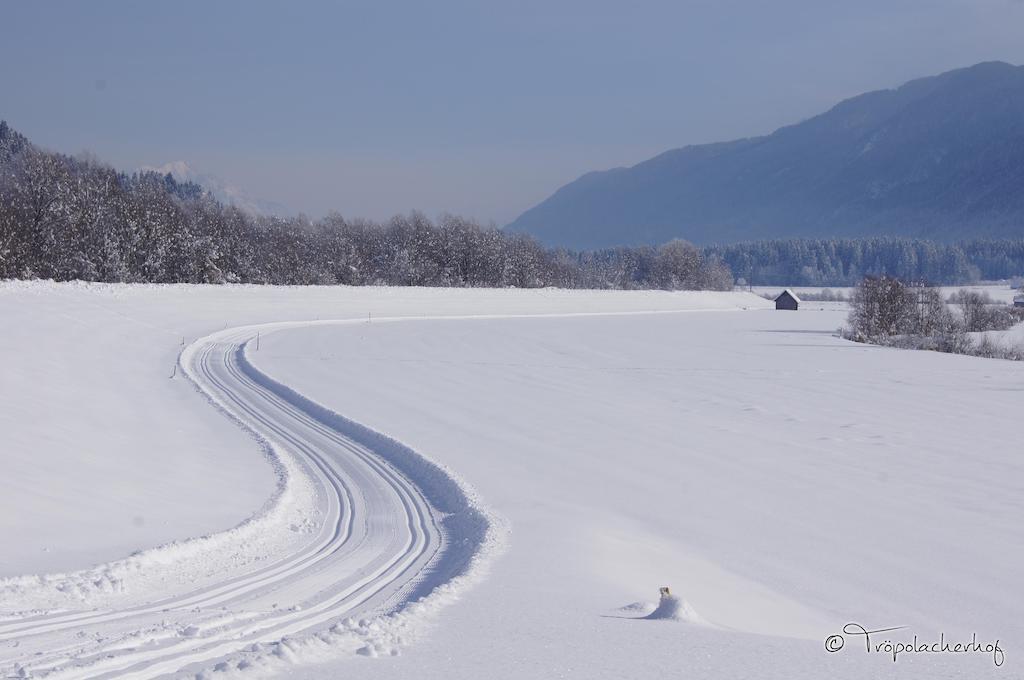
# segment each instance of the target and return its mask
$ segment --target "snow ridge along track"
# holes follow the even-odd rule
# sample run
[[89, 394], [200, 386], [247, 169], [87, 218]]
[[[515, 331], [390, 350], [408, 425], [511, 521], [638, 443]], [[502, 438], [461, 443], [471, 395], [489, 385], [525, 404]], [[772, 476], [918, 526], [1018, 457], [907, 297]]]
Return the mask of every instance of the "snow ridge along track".
[[[195, 341], [180, 354], [179, 368], [219, 408], [260, 439], [275, 461], [283, 485], [271, 503], [249, 526], [194, 541], [186, 569], [198, 562], [208, 571], [218, 564], [202, 564], [204, 549], [211, 560], [246, 551], [254, 530], [291, 534], [280, 541], [268, 540], [267, 545], [296, 545], [292, 551], [257, 561], [238, 559], [245, 568], [232, 571], [229, 560], [221, 577], [177, 592], [130, 598], [114, 607], [0, 618], [0, 668], [9, 677], [100, 678], [104, 677], [147, 678], [186, 672], [191, 675], [216, 665], [222, 670], [247, 667], [273, 644], [322, 632], [341, 619], [401, 611], [406, 604], [440, 599], [497, 545], [493, 522], [466, 488], [449, 472], [401, 444], [322, 407], [258, 370], [246, 356], [257, 333], [267, 334], [308, 324], [283, 323], [228, 329]], [[316, 518], [306, 527], [283, 524], [310, 494]], [[155, 549], [143, 563], [170, 565], [188, 542]], [[295, 533], [306, 536], [296, 544]]]

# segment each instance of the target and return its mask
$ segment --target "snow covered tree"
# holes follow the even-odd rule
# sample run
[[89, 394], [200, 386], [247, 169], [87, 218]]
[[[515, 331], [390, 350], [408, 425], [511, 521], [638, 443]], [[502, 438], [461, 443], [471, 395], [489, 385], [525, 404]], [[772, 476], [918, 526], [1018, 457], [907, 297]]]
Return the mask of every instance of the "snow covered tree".
[[916, 300], [909, 287], [897, 278], [885, 276], [876, 277], [870, 276], [863, 279], [856, 289], [851, 300], [851, 308], [848, 321], [852, 330], [856, 337], [869, 340], [904, 334], [912, 331]]

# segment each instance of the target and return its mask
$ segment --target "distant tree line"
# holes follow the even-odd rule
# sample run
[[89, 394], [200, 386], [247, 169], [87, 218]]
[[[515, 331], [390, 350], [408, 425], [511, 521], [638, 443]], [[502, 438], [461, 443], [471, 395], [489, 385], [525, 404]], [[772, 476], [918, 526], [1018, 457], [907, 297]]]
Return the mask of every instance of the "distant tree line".
[[888, 276], [910, 281], [925, 281], [935, 284], [957, 285], [984, 280], [1008, 279], [1024, 274], [1024, 239], [999, 241], [977, 240], [946, 244], [925, 240], [905, 238], [867, 238], [863, 239], [803, 239], [758, 241], [706, 248], [705, 253], [726, 263], [736, 277], [754, 285], [853, 286], [866, 276]]
[[43, 151], [0, 121], [0, 278], [37, 278], [115, 282], [316, 284], [598, 288], [731, 289], [733, 275], [721, 260], [678, 240], [659, 247], [624, 248], [582, 253], [547, 249], [526, 235], [508, 233], [451, 215], [432, 221], [417, 213], [396, 217], [386, 223], [345, 219], [336, 213], [320, 220], [255, 216], [216, 201], [197, 184], [177, 182], [171, 175], [144, 172], [125, 175], [89, 157], [74, 157]]

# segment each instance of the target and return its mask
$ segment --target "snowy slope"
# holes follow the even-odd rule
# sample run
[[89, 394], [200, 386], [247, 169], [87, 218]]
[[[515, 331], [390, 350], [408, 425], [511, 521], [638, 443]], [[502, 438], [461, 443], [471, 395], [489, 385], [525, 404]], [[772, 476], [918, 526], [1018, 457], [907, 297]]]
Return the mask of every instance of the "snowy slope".
[[[784, 314], [773, 312], [562, 319], [403, 322], [307, 330], [270, 337], [257, 362], [286, 383], [372, 427], [378, 427], [459, 470], [512, 525], [509, 552], [496, 563], [491, 577], [438, 620], [425, 641], [389, 663], [324, 664], [297, 677], [328, 677], [346, 671], [365, 677], [667, 677], [963, 677], [1012, 676], [1024, 634], [1019, 618], [1024, 541], [1019, 519], [1024, 481], [1024, 462], [1016, 455], [1018, 394], [1024, 375], [1021, 364], [856, 345], [831, 337], [845, 313]], [[998, 669], [989, 654], [901, 657], [898, 663], [864, 653], [855, 637], [841, 654], [826, 654], [822, 641], [851, 621], [871, 627], [908, 626], [909, 635], [1001, 639], [1008, 660]], [[670, 585], [709, 626], [636, 621], [616, 608], [636, 600], [653, 602], [660, 585]]]
[[[185, 667], [219, 664], [243, 668], [264, 655], [251, 645], [273, 643], [271, 655], [281, 655], [281, 638], [323, 629], [345, 616], [391, 608], [433, 592], [430, 602], [443, 603], [469, 564], [482, 556], [483, 525], [449, 473], [436, 474], [411, 451], [325, 412], [251, 366], [244, 349], [257, 335], [294, 324], [232, 328], [189, 343], [169, 373], [141, 372], [135, 383], [115, 368], [136, 347], [155, 344], [157, 353], [182, 351], [167, 340], [225, 315], [317, 315], [362, 303], [362, 309], [404, 312], [433, 307], [441, 315], [495, 310], [495, 298], [520, 313], [585, 312], [595, 309], [735, 309], [762, 304], [750, 296], [726, 294], [565, 294], [552, 292], [388, 290], [66, 286], [9, 284], [2, 290], [10, 318], [18, 323], [10, 358], [19, 357], [23, 380], [4, 392], [12, 411], [7, 430], [18, 436], [10, 450], [11, 492], [3, 498], [12, 519], [3, 537], [13, 561], [63, 567], [75, 552], [31, 550], [42, 526], [57, 546], [78, 541], [98, 555], [120, 549], [126, 539], [146, 549], [148, 535], [114, 539], [122, 498], [154, 494], [145, 512], [173, 518], [194, 504], [193, 486], [240, 508], [252, 499], [235, 491], [230, 478], [257, 478], [274, 470], [277, 490], [247, 508], [250, 519], [231, 531], [150, 550], [84, 571], [0, 579], [0, 600], [10, 620], [0, 626], [1, 664], [18, 675], [56, 673], [55, 677], [147, 677]], [[176, 479], [161, 462], [160, 440], [140, 422], [120, 433], [122, 447], [109, 447], [104, 429], [75, 420], [75, 401], [95, 400], [95, 409], [145, 414], [132, 399], [156, 393], [167, 401], [178, 385], [198, 409], [225, 411], [256, 440], [216, 440], [225, 450], [248, 451], [248, 460], [191, 455], [187, 447], [174, 452], [184, 474]], [[417, 610], [401, 607], [384, 625], [338, 624], [331, 629], [332, 648], [374, 654], [395, 641]], [[62, 387], [78, 438], [73, 447], [48, 438], [51, 421], [33, 410], [56, 385]], [[82, 383], [49, 368], [46, 358], [66, 354], [98, 370]], [[85, 522], [52, 502], [48, 484], [99, 510]], [[76, 337], [102, 336], [100, 343], [74, 342], [51, 326], [55, 318], [76, 321], [89, 330]], [[136, 341], [111, 342], [110, 333], [124, 334], [127, 326]], [[90, 469], [91, 458], [108, 463], [101, 475]], [[188, 523], [164, 522], [167, 531], [186, 531]], [[171, 413], [166, 410], [148, 424], [165, 425]], [[37, 484], [18, 484], [35, 473]], [[207, 396], [200, 400], [190, 381]], [[56, 313], [39, 316], [40, 307]]]
[[3, 433], [3, 490], [0, 501], [0, 577], [33, 572], [75, 569], [124, 557], [132, 551], [232, 527], [261, 507], [274, 491], [276, 480], [247, 435], [202, 402], [186, 380], [168, 380], [184, 344], [215, 330], [260, 322], [398, 314], [534, 313], [709, 308], [762, 305], [758, 299], [718, 294], [594, 292], [317, 287], [87, 285], [38, 282], [0, 282], [0, 353], [5, 365], [0, 389], [0, 429]]
[[[1024, 471], [1012, 448], [1024, 365], [857, 345], [831, 337], [846, 313], [752, 311], [771, 305], [753, 296], [728, 294], [310, 288], [64, 286], [0, 285], [0, 313], [14, 331], [0, 346], [13, 380], [0, 388], [5, 468], [14, 471], [0, 500], [0, 543], [15, 547], [9, 565], [32, 565], [32, 571], [81, 568], [168, 540], [222, 530], [267, 508], [279, 481], [258, 442], [212, 408], [181, 375], [167, 380], [182, 344], [223, 328], [275, 321], [308, 322], [239, 330], [215, 366], [244, 362], [243, 375], [261, 375], [250, 402], [285, 400], [281, 413], [299, 408], [299, 430], [287, 428], [301, 466], [303, 448], [326, 446], [346, 465], [345, 446], [332, 437], [364, 433], [351, 420], [394, 438], [356, 441], [375, 457], [395, 446], [439, 462], [462, 489], [476, 489], [506, 550], [473, 572], [474, 588], [443, 586], [427, 600], [380, 619], [370, 613], [376, 602], [406, 603], [402, 579], [330, 631], [230, 654], [213, 674], [191, 665], [188, 677], [580, 677], [971, 677], [1012, 677], [1024, 633], [1017, 617], [1024, 543], [1019, 525]], [[167, 597], [175, 609], [163, 618], [87, 624], [33, 638], [0, 639], [0, 660], [86, 647], [98, 656], [72, 661], [124, 672], [113, 659], [167, 658], [165, 671], [195, 657], [178, 654], [235, 635], [245, 616], [272, 622], [279, 612], [302, 630], [309, 606], [335, 601], [325, 572], [300, 569], [270, 589], [238, 595], [224, 612], [183, 606], [187, 583], [154, 583], [148, 567], [112, 587], [73, 593], [61, 606], [103, 617]], [[1000, 669], [984, 654], [885, 657], [866, 653], [852, 637], [840, 654], [825, 653], [821, 642], [851, 620], [880, 627], [901, 625], [921, 636], [1000, 637], [1008, 659]], [[277, 543], [280, 521], [268, 527], [266, 549], [284, 561], [319, 539], [331, 523], [320, 492], [311, 529]], [[112, 531], [134, 494], [147, 515], [165, 517], [161, 532]], [[62, 602], [45, 579], [17, 594], [19, 608], [36, 596], [46, 609]], [[262, 565], [225, 562], [223, 579], [250, 584]], [[53, 547], [80, 541], [84, 551], [39, 551], [35, 528], [46, 527]], [[310, 416], [329, 426], [328, 445], [301, 431]], [[116, 442], [99, 414], [125, 412]], [[656, 609], [657, 587], [669, 584], [679, 599]], [[34, 621], [22, 614], [0, 624], [0, 636]], [[262, 427], [291, 421], [260, 408]], [[50, 487], [75, 500], [71, 509], [53, 502]], [[438, 584], [427, 569], [407, 582]], [[427, 516], [446, 515], [428, 493]], [[413, 470], [413, 493], [430, 485]], [[97, 416], [75, 415], [91, 399]], [[88, 643], [61, 641], [80, 629]], [[86, 463], [115, 457], [101, 472]], [[217, 503], [205, 514], [195, 498]], [[249, 339], [244, 355], [230, 348]], [[64, 439], [49, 436], [55, 421]]]

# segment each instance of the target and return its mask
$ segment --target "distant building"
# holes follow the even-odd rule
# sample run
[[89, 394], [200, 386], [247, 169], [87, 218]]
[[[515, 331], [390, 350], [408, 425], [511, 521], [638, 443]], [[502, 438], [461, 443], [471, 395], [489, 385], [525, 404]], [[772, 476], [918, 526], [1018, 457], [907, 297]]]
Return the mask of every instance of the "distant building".
[[799, 297], [790, 289], [785, 289], [775, 300], [777, 310], [788, 310], [797, 311], [800, 301]]
[[1013, 305], [1016, 307], [1024, 307], [1024, 289], [1022, 289], [1022, 292], [1016, 295], [1013, 299]]

